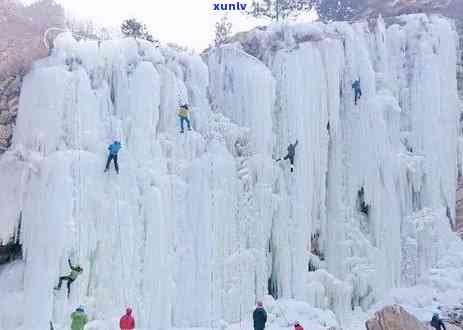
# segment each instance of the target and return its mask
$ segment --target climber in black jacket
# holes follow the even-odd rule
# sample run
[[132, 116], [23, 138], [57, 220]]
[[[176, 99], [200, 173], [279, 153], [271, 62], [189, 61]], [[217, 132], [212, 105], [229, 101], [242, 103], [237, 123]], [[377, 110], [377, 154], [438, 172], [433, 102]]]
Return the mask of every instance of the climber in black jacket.
[[[297, 141], [293, 144], [289, 144], [288, 148], [287, 149], [287, 154], [283, 159], [284, 160], [290, 160], [291, 168], [291, 172], [295, 171], [294, 170], [294, 165], [295, 151], [296, 147], [298, 144], [298, 140], [295, 140]], [[283, 158], [280, 158], [275, 161], [281, 161], [282, 159]]]

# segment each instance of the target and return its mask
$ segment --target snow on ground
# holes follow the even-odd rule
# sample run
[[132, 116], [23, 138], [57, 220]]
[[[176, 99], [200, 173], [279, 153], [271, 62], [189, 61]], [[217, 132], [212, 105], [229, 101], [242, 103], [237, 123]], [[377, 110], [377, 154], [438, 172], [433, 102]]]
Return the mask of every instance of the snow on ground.
[[[128, 304], [134, 308], [139, 329], [250, 329], [254, 301], [264, 298], [269, 314], [269, 329], [287, 329], [296, 318], [308, 329], [340, 328], [358, 330], [375, 309], [385, 303], [401, 302], [425, 320], [436, 305], [458, 303], [463, 297], [463, 246], [450, 229], [454, 215], [458, 141], [458, 113], [456, 79], [456, 35], [451, 23], [443, 18], [418, 15], [399, 18], [400, 24], [386, 27], [380, 18], [374, 28], [365, 23], [276, 25], [249, 33], [238, 42], [209, 52], [204, 58], [130, 39], [78, 43], [68, 34], [59, 35], [53, 56], [38, 62], [24, 80], [12, 149], [0, 157], [0, 236], [7, 239], [21, 215], [24, 260], [0, 268], [0, 292], [5, 292], [0, 303], [0, 329], [32, 330], [48, 328], [50, 319], [57, 330], [69, 327], [69, 314], [79, 305], [83, 304], [92, 320], [87, 329], [112, 330]], [[67, 257], [83, 266], [84, 272], [73, 285], [70, 300], [63, 291], [52, 292], [59, 276], [68, 273]], [[116, 139], [121, 140], [120, 175], [103, 173], [107, 145]], [[190, 102], [194, 131], [178, 134], [177, 105]], [[290, 174], [288, 162], [273, 161], [285, 155], [287, 145], [297, 140], [295, 172]], [[360, 78], [364, 95], [357, 107], [353, 104], [351, 81]], [[276, 303], [266, 295], [270, 292], [279, 298]]]

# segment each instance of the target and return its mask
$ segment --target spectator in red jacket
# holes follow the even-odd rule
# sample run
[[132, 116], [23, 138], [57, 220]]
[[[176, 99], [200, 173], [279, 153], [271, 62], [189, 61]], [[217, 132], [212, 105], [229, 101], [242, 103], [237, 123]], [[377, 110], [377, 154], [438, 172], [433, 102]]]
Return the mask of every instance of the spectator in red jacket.
[[126, 314], [120, 318], [120, 329], [123, 330], [131, 330], [135, 329], [135, 321], [132, 315], [132, 310], [131, 308], [127, 308], [126, 310]]
[[294, 326], [295, 330], [304, 330], [304, 329], [300, 324], [299, 322], [295, 322]]

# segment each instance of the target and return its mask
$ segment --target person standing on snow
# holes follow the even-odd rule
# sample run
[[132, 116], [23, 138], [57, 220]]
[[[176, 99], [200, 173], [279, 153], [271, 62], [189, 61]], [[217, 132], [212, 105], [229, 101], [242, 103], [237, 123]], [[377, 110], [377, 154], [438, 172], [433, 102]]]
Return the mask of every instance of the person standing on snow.
[[122, 147], [120, 142], [119, 141], [115, 141], [110, 145], [108, 147], [109, 153], [106, 165], [105, 172], [109, 171], [110, 164], [112, 160], [114, 160], [114, 164], [117, 174], [119, 174], [118, 157], [118, 153]]
[[84, 307], [80, 306], [71, 314], [72, 323], [71, 324], [71, 330], [83, 330], [85, 325], [88, 321], [88, 318], [84, 311]]
[[83, 271], [83, 269], [80, 265], [74, 266], [72, 264], [70, 260], [71, 259], [68, 259], [68, 263], [70, 268], [71, 268], [71, 272], [68, 276], [60, 276], [58, 286], [57, 286], [53, 289], [57, 290], [60, 290], [62, 285], [62, 281], [67, 281], [67, 295], [69, 299], [70, 293], [70, 287], [71, 285]]
[[297, 330], [304, 330], [304, 329], [297, 320], [294, 325], [294, 329]]
[[431, 322], [431, 326], [437, 330], [446, 330], [445, 324], [444, 323], [441, 318], [440, 318], [438, 313], [434, 313]]
[[132, 309], [128, 307], [126, 310], [126, 314], [120, 318], [120, 329], [123, 330], [131, 330], [135, 329], [135, 321], [132, 315]]
[[253, 313], [254, 329], [255, 330], [263, 330], [265, 329], [265, 325], [267, 321], [267, 314], [264, 308], [263, 309], [263, 304], [261, 301], [257, 301], [257, 306]]
[[181, 129], [180, 133], [184, 133], [184, 122], [188, 123], [187, 124], [188, 130], [191, 131], [191, 126], [189, 118], [189, 115], [191, 111], [188, 105], [186, 103], [178, 108], [177, 113], [180, 119], [180, 123]]
[[357, 105], [358, 100], [361, 98], [362, 94], [361, 86], [360, 81], [360, 79], [353, 81], [352, 86], [353, 91], [354, 89], [355, 99], [355, 105]]
[[[285, 160], [290, 160], [291, 168], [291, 172], [294, 172], [294, 165], [295, 151], [296, 147], [298, 144], [298, 140], [295, 140], [297, 141], [293, 144], [289, 144], [289, 145], [287, 148], [287, 155], [282, 159]], [[283, 160], [280, 158], [276, 160], [277, 162]]]

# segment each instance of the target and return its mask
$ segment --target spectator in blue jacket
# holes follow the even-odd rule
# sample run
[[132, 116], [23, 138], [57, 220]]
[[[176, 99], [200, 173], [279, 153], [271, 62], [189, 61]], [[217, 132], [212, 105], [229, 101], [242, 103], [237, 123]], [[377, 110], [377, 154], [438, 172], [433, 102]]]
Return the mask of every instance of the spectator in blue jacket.
[[357, 105], [358, 100], [361, 98], [362, 94], [361, 86], [360, 81], [360, 79], [356, 80], [352, 83], [352, 89], [354, 90], [355, 98], [355, 105]]
[[118, 157], [118, 153], [122, 147], [120, 142], [119, 141], [115, 141], [108, 147], [109, 153], [106, 165], [105, 172], [109, 171], [110, 164], [113, 159], [114, 161], [114, 163], [117, 174], [119, 174]]

